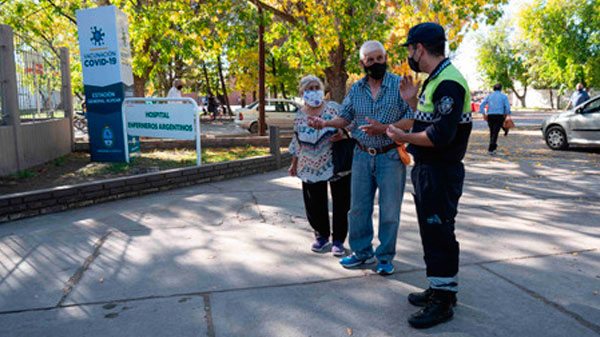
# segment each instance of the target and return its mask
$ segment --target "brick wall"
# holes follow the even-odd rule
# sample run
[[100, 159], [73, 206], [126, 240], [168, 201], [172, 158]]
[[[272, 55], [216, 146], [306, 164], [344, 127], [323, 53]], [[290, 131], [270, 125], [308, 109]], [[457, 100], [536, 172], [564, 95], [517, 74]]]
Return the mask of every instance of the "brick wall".
[[271, 155], [213, 164], [208, 164], [196, 167], [181, 168], [120, 178], [104, 180], [95, 182], [6, 195], [0, 197], [0, 223], [39, 215], [58, 212], [69, 209], [82, 207], [105, 202], [199, 184], [272, 171], [290, 164], [292, 156], [288, 153], [281, 153], [281, 166], [277, 166], [277, 156]]

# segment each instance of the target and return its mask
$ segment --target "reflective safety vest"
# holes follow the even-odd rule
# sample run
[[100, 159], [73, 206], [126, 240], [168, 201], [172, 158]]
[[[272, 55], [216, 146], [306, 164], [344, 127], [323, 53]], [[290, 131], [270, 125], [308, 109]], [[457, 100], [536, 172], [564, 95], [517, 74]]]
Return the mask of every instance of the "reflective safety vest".
[[460, 72], [451, 64], [448, 64], [434, 78], [430, 79], [425, 89], [420, 98], [415, 115], [415, 120], [429, 123], [433, 121], [435, 113], [435, 109], [433, 101], [433, 95], [440, 83], [444, 81], [449, 80], [456, 82], [464, 88], [465, 93], [462, 117], [460, 123], [472, 123], [470, 93], [467, 82]]

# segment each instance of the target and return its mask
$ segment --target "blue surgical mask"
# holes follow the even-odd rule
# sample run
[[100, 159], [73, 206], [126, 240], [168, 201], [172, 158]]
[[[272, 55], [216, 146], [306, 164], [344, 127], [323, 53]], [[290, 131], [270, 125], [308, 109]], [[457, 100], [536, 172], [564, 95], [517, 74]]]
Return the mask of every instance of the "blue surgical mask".
[[311, 107], [318, 107], [322, 105], [323, 103], [323, 98], [324, 94], [323, 90], [307, 90], [303, 92], [303, 98], [305, 102], [305, 104]]

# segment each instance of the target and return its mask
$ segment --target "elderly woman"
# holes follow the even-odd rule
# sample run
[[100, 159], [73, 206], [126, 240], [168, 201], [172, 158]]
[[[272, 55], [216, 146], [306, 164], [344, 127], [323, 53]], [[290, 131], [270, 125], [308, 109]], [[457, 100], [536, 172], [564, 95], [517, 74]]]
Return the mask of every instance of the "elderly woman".
[[[318, 130], [308, 126], [308, 116], [320, 117], [325, 120], [329, 120], [337, 116], [339, 111], [339, 105], [334, 102], [324, 100], [323, 84], [319, 78], [311, 74], [301, 79], [299, 87], [300, 95], [304, 100], [304, 105], [297, 113], [294, 123], [294, 135], [289, 150], [293, 157], [289, 172], [291, 176], [296, 176], [302, 180], [302, 188], [307, 218], [315, 233], [316, 239], [311, 248], [314, 252], [323, 252], [330, 248], [334, 256], [343, 256], [345, 252], [343, 244], [346, 238], [348, 229], [348, 220], [347, 215], [350, 205], [350, 171], [335, 174], [332, 158], [332, 143], [345, 137], [342, 131], [334, 128], [325, 128]], [[328, 182], [331, 190], [333, 205], [333, 231], [330, 230], [327, 187]]]

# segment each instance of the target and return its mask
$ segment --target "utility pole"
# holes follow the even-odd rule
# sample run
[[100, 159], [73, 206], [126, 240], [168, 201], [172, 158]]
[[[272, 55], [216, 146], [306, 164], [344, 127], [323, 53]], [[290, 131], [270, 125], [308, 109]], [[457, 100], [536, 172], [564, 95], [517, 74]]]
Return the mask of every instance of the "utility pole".
[[264, 26], [262, 10], [261, 6], [257, 5], [258, 9], [259, 23], [258, 38], [259, 36], [259, 135], [264, 137], [266, 128], [265, 115], [265, 52], [263, 34], [264, 36]]

